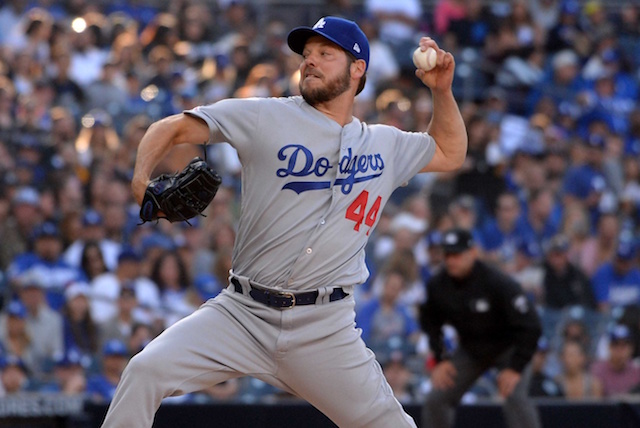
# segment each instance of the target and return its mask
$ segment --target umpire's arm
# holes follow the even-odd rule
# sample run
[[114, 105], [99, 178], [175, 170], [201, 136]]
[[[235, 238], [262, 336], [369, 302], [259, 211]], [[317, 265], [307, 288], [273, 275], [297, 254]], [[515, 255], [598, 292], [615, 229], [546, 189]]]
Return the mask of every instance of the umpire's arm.
[[186, 143], [199, 144], [210, 141], [211, 134], [208, 126], [203, 119], [181, 113], [167, 117], [154, 123], [150, 126], [141, 140], [138, 147], [132, 182], [133, 195], [139, 204], [143, 201], [145, 191], [149, 183], [151, 174], [160, 161], [165, 158], [173, 146]]
[[531, 359], [537, 348], [537, 343], [542, 331], [540, 320], [534, 305], [524, 293], [520, 285], [515, 281], [505, 275], [499, 275], [494, 279], [495, 283], [500, 284], [503, 310], [506, 318], [506, 323], [505, 327], [510, 331], [514, 346], [514, 352], [509, 363], [509, 368], [521, 373], [524, 369]]
[[422, 330], [427, 334], [429, 342], [430, 349], [434, 356], [436, 362], [442, 361], [444, 354], [444, 344], [442, 327], [444, 323], [444, 319], [438, 307], [437, 298], [432, 290], [434, 289], [433, 278], [427, 286], [428, 292], [428, 296], [426, 302], [421, 305], [419, 309], [419, 319]]

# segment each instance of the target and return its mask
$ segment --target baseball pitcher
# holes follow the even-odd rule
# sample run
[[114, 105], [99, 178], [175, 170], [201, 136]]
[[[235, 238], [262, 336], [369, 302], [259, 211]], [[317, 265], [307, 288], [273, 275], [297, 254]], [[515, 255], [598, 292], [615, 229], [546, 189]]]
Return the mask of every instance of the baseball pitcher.
[[[453, 56], [426, 36], [418, 42], [423, 51], [433, 47], [437, 52], [436, 66], [428, 71], [416, 69], [416, 76], [432, 91], [434, 110], [428, 134], [407, 132], [386, 125], [369, 125], [353, 117], [354, 98], [364, 87], [369, 58], [369, 42], [356, 23], [337, 17], [323, 17], [312, 27], [299, 27], [288, 33], [288, 46], [301, 56], [299, 89], [302, 95], [283, 98], [227, 99], [154, 122], [140, 142], [132, 184], [135, 197], [142, 204], [151, 181], [150, 174], [175, 144], [228, 141], [237, 151], [242, 164], [242, 204], [228, 288], [186, 318], [167, 329], [129, 362], [104, 421], [104, 427], [150, 427], [162, 398], [197, 391], [232, 378], [250, 375], [307, 400], [340, 427], [416, 427], [394, 396], [372, 352], [367, 349], [354, 322], [354, 287], [367, 279], [364, 248], [386, 202], [395, 189], [419, 172], [456, 170], [464, 162], [467, 146], [465, 127], [451, 89], [455, 65]], [[152, 208], [144, 214], [153, 219]]]

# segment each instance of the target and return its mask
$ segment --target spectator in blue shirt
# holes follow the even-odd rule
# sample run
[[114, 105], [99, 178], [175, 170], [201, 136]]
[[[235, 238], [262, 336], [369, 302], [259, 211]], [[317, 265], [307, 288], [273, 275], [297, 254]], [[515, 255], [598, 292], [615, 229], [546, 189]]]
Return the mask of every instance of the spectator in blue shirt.
[[81, 275], [79, 270], [68, 265], [62, 258], [62, 238], [57, 225], [51, 221], [46, 221], [36, 227], [33, 233], [33, 251], [18, 255], [9, 266], [8, 273], [9, 279], [14, 281], [21, 275], [28, 271], [38, 271], [41, 276], [46, 279], [42, 285], [45, 289], [47, 301], [50, 307], [55, 310], [59, 310], [64, 305], [64, 286], [70, 282], [79, 279]]
[[521, 211], [520, 203], [516, 195], [510, 192], [504, 192], [499, 196], [497, 201], [495, 218], [488, 218], [484, 224], [480, 231], [481, 246], [485, 251], [485, 259], [496, 263], [509, 274], [514, 270], [515, 257], [517, 249], [521, 243], [525, 234], [518, 222]]
[[61, 393], [67, 395], [76, 395], [85, 393], [87, 384], [86, 369], [90, 362], [87, 356], [83, 355], [78, 349], [70, 349], [55, 358], [53, 370], [53, 380], [38, 387], [38, 392], [45, 393]]
[[566, 173], [563, 187], [564, 195], [564, 206], [570, 206], [576, 204], [581, 204], [586, 207], [590, 215], [591, 225], [591, 229], [594, 230], [599, 216], [602, 197], [611, 187], [607, 180], [603, 170], [603, 165], [605, 154], [605, 140], [603, 136], [595, 132], [591, 132], [584, 141], [585, 159], [585, 163], [571, 166]]
[[[626, 133], [629, 128], [629, 115], [634, 108], [637, 90], [632, 84], [625, 84], [623, 76], [616, 75], [611, 71], [603, 70], [598, 72], [592, 86], [586, 91], [582, 93], [581, 98], [584, 102], [583, 107], [584, 111], [580, 121], [588, 121], [595, 118], [606, 122], [613, 131], [619, 133]], [[624, 89], [618, 89], [618, 87], [624, 87]]]
[[606, 311], [617, 306], [624, 306], [640, 304], [640, 268], [638, 268], [636, 263], [637, 257], [637, 251], [633, 242], [622, 240], [618, 245], [616, 253], [613, 261], [603, 264], [595, 273], [592, 278], [592, 282], [594, 289], [596, 299], [601, 310]]
[[565, 177], [564, 190], [565, 194], [581, 201], [586, 201], [592, 194], [595, 180], [604, 180], [604, 176], [601, 170], [602, 162], [604, 157], [605, 139], [599, 134], [593, 133], [584, 140], [585, 160], [584, 164], [575, 165], [568, 170]]
[[121, 375], [130, 357], [128, 349], [124, 342], [114, 339], [105, 343], [102, 350], [102, 368], [101, 372], [89, 377], [87, 384], [87, 394], [90, 399], [99, 402], [110, 402], [114, 394]]
[[395, 270], [390, 270], [385, 276], [382, 294], [363, 305], [357, 313], [356, 320], [358, 327], [362, 329], [362, 338], [374, 352], [385, 352], [389, 347], [411, 349], [417, 341], [419, 334], [418, 324], [409, 307], [401, 304], [398, 300], [402, 292], [407, 286], [407, 280], [402, 272]]
[[567, 110], [578, 112], [579, 108], [577, 101], [577, 96], [584, 87], [584, 84], [579, 74], [581, 68], [580, 59], [574, 50], [564, 49], [554, 55], [551, 61], [551, 69], [545, 76], [539, 84], [533, 87], [529, 95], [527, 104], [531, 109], [530, 113], [533, 113], [540, 102], [544, 99], [548, 99], [552, 100], [554, 105]]
[[531, 193], [528, 198], [526, 213], [520, 217], [518, 228], [524, 232], [526, 241], [536, 243], [540, 248], [559, 231], [561, 219], [561, 209], [555, 198], [553, 190], [549, 188], [542, 188]]

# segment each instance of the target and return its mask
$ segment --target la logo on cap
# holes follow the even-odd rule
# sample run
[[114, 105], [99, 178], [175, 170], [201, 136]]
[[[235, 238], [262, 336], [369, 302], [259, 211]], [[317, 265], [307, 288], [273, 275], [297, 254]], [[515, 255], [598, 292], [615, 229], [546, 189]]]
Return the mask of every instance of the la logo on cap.
[[320, 28], [324, 28], [326, 24], [326, 22], [324, 18], [322, 18], [311, 28], [315, 29]]

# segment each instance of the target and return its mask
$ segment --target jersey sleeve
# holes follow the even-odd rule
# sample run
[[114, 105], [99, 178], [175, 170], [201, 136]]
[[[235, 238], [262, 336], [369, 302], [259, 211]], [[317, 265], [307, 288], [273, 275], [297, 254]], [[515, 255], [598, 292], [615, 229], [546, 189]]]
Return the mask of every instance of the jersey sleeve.
[[402, 131], [396, 128], [389, 127], [389, 132], [393, 133], [392, 142], [393, 144], [395, 180], [394, 187], [398, 187], [408, 181], [429, 163], [434, 156], [436, 147], [435, 140], [427, 133], [410, 132]]
[[245, 159], [250, 153], [250, 147], [252, 143], [258, 140], [257, 133], [259, 123], [261, 107], [265, 99], [254, 98], [236, 99], [231, 98], [222, 100], [212, 104], [196, 107], [183, 113], [203, 119], [207, 124], [210, 130], [211, 139], [214, 139], [214, 134], [219, 133], [223, 136], [224, 140], [237, 150], [240, 157]]

